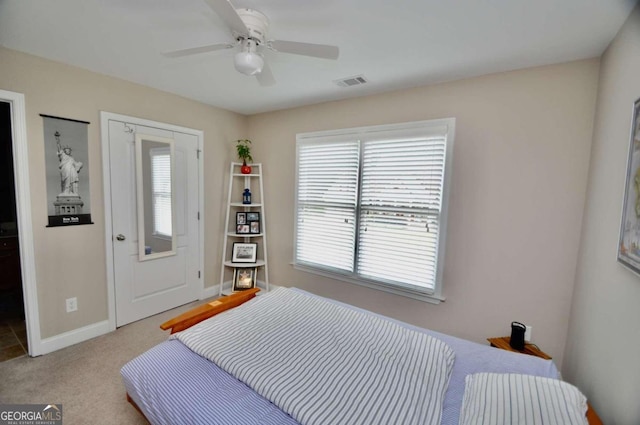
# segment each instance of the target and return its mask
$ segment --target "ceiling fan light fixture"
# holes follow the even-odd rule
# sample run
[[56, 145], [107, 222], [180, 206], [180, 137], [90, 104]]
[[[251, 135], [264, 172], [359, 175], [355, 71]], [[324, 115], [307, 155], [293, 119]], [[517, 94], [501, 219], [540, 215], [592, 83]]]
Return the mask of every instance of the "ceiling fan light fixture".
[[271, 40], [267, 38], [269, 26], [269, 19], [262, 13], [252, 9], [234, 7], [231, 0], [205, 0], [210, 8], [220, 17], [236, 43], [221, 43], [172, 51], [163, 54], [168, 57], [178, 57], [210, 52], [223, 49], [238, 47], [240, 51], [234, 56], [234, 66], [237, 71], [248, 76], [256, 76], [258, 83], [262, 86], [269, 86], [276, 83], [271, 70], [262, 53], [267, 49], [272, 51], [325, 59], [337, 60], [339, 56], [339, 50], [337, 46], [282, 40]]
[[246, 75], [251, 76], [261, 73], [264, 66], [264, 60], [261, 55], [250, 51], [243, 51], [236, 54], [234, 60], [234, 65], [236, 70]]

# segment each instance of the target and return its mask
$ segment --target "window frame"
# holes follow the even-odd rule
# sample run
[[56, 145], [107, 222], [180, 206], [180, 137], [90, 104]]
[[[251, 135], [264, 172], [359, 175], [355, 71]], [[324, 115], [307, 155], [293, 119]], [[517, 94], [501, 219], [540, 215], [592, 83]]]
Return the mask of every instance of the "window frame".
[[[430, 120], [323, 131], [296, 134], [296, 150], [294, 206], [293, 265], [295, 269], [342, 281], [367, 287], [431, 303], [437, 304], [445, 300], [443, 293], [443, 279], [449, 196], [451, 182], [454, 138], [455, 134], [455, 117]], [[299, 261], [297, 257], [298, 225], [298, 203], [299, 165], [300, 145], [316, 141], [324, 143], [333, 142], [338, 143], [359, 140], [359, 174], [361, 174], [363, 165], [362, 149], [362, 142], [399, 139], [420, 136], [441, 135], [445, 137], [445, 155], [444, 153], [442, 196], [438, 226], [437, 253], [435, 258], [436, 270], [434, 286], [433, 290], [427, 289], [411, 288], [394, 283], [369, 279], [362, 277], [355, 272], [344, 272], [331, 268]], [[356, 215], [360, 214], [361, 206], [360, 192], [362, 181], [359, 177], [357, 185], [358, 198], [356, 204]], [[358, 245], [358, 226], [356, 226], [354, 247]]]

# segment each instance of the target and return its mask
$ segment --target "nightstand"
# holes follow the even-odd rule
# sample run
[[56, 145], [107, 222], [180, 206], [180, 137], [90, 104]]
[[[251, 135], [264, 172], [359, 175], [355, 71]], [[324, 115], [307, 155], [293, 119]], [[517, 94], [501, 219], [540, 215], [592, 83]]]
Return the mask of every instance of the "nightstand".
[[509, 351], [522, 353], [539, 357], [544, 359], [551, 360], [552, 357], [540, 350], [537, 346], [533, 344], [525, 343], [524, 349], [520, 351], [515, 349], [510, 346], [510, 336], [503, 336], [505, 337], [487, 338], [491, 346]]

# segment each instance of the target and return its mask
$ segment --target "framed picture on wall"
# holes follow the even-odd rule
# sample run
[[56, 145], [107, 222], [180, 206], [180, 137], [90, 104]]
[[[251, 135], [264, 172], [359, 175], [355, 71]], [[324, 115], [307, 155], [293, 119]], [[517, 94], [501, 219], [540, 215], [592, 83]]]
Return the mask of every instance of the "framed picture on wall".
[[634, 103], [632, 119], [629, 150], [627, 162], [627, 171], [625, 183], [625, 190], [620, 231], [620, 235], [618, 249], [618, 261], [636, 273], [640, 275], [640, 121], [639, 117], [640, 113], [640, 98]]
[[89, 122], [40, 114], [43, 119], [44, 141], [48, 219], [48, 227], [92, 224], [90, 202], [90, 195], [88, 139], [88, 130]]

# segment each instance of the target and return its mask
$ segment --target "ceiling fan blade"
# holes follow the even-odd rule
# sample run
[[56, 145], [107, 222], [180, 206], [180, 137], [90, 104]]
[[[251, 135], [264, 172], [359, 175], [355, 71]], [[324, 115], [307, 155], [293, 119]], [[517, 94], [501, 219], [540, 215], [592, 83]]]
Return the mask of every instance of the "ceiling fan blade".
[[234, 35], [245, 35], [250, 32], [236, 11], [233, 5], [227, 0], [204, 0], [219, 16], [232, 31]]
[[265, 62], [263, 66], [262, 71], [258, 74], [256, 74], [256, 78], [258, 82], [261, 86], [270, 86], [275, 85], [276, 82], [271, 70], [267, 62]]
[[191, 55], [205, 53], [224, 49], [233, 48], [235, 44], [224, 43], [216, 44], [178, 50], [165, 52], [161, 54], [166, 57], [173, 58]]
[[272, 40], [268, 42], [268, 47], [275, 51], [321, 58], [328, 59], [337, 59], [339, 55], [339, 48], [336, 46], [317, 44], [278, 40]]

